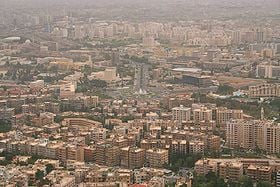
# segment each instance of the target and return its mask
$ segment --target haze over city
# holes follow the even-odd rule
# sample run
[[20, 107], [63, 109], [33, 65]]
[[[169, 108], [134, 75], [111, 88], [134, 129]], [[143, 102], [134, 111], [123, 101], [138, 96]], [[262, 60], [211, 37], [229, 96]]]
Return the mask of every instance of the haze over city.
[[280, 0], [274, 0], [13, 0], [0, 0], [0, 186], [15, 187], [27, 186], [52, 187], [280, 187]]

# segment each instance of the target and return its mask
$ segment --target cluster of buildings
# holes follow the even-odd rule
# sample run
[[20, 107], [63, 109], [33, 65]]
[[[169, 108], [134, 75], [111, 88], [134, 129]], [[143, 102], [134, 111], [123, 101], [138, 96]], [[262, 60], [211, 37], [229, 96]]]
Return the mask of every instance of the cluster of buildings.
[[270, 83], [272, 84], [266, 83], [265, 84], [261, 84], [253, 86], [250, 86], [248, 92], [249, 90], [248, 96], [252, 98], [275, 98], [280, 97], [280, 85], [276, 83]]
[[276, 122], [267, 120], [249, 120], [251, 121], [243, 120], [232, 120], [227, 122], [226, 129], [226, 144], [231, 148], [243, 148], [248, 150], [250, 149], [254, 150], [257, 149], [262, 150], [268, 153], [278, 153], [280, 150], [280, 144], [279, 138], [280, 128], [280, 124]]
[[[171, 184], [191, 186], [191, 178], [167, 169], [171, 167], [175, 158], [185, 158], [191, 156], [201, 156], [218, 155], [225, 148], [260, 152], [268, 155], [280, 153], [280, 125], [274, 121], [264, 119], [263, 112], [260, 120], [246, 114], [235, 103], [256, 101], [263, 98], [273, 99], [280, 96], [280, 85], [276, 82], [280, 77], [280, 67], [278, 61], [280, 50], [280, 27], [272, 22], [246, 25], [243, 21], [185, 21], [169, 22], [145, 21], [141, 22], [123, 21], [98, 21], [84, 13], [81, 17], [72, 13], [66, 16], [62, 14], [54, 17], [48, 15], [28, 17], [28, 23], [34, 26], [31, 33], [15, 29], [14, 33], [25, 37], [7, 37], [0, 41], [0, 122], [10, 127], [6, 129], [0, 128], [0, 152], [13, 155], [13, 162], [4, 157], [0, 157], [0, 186], [17, 186], [38, 185], [43, 182], [56, 187], [88, 186], [121, 187], [146, 186], [162, 187]], [[210, 171], [227, 180], [238, 181], [244, 174], [255, 181], [267, 181], [273, 183], [272, 174], [280, 169], [279, 160], [259, 159], [202, 159], [196, 162], [194, 170], [199, 175], [206, 175]], [[235, 95], [228, 90], [223, 90], [224, 86], [245, 94]], [[34, 157], [40, 158], [35, 162], [31, 162]], [[220, 96], [209, 98], [219, 92]], [[229, 106], [234, 99], [235, 106]], [[39, 174], [43, 175], [43, 179], [38, 179]], [[53, 171], [48, 171], [51, 164]]]
[[[5, 166], [1, 166], [0, 170], [1, 174], [0, 180], [2, 185], [9, 186], [14, 186], [18, 185], [22, 186], [39, 185], [36, 181], [38, 171], [42, 173], [44, 177], [45, 185], [69, 187], [67, 186], [96, 186], [111, 187], [120, 186], [127, 187], [134, 183], [137, 184], [141, 184], [144, 186], [164, 186], [166, 182], [180, 181], [184, 181], [184, 179], [176, 176], [169, 170], [161, 169], [143, 168], [132, 171], [133, 170], [101, 166], [94, 164], [86, 164], [82, 162], [78, 162], [68, 161], [66, 167], [61, 167], [58, 160], [44, 159], [37, 159], [33, 165], [26, 165], [30, 157], [22, 156], [17, 156], [12, 165]], [[16, 164], [19, 160], [22, 165], [20, 166]]]
[[229, 108], [223, 107], [218, 107], [214, 104], [210, 104], [206, 105], [202, 104], [198, 104], [194, 103], [195, 104], [192, 104], [191, 108], [185, 107], [182, 105], [181, 106], [172, 108], [172, 119], [176, 121], [180, 124], [187, 124], [191, 122], [201, 125], [204, 123], [209, 126], [214, 125], [214, 126], [225, 127], [226, 123], [231, 120], [234, 119], [243, 119], [248, 117], [243, 114], [243, 110], [227, 109]]
[[280, 66], [274, 65], [270, 63], [264, 63], [259, 65], [258, 64], [256, 71], [256, 77], [259, 77], [272, 79], [279, 78], [280, 72]]
[[264, 181], [271, 183], [275, 183], [280, 178], [277, 174], [276, 180], [272, 178], [273, 174], [279, 170], [279, 159], [273, 160], [275, 159], [259, 159], [255, 158], [251, 159], [247, 158], [238, 158], [236, 159], [204, 159], [198, 160], [195, 164], [195, 170], [198, 175], [205, 175], [210, 172], [212, 172], [223, 178], [227, 180], [234, 181], [239, 181], [244, 175], [247, 176], [255, 182]]

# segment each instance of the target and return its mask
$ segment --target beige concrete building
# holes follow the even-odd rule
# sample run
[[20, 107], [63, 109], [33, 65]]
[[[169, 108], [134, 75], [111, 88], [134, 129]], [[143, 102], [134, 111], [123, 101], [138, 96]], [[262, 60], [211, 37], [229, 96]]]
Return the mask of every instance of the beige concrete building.
[[75, 96], [75, 91], [76, 89], [74, 84], [68, 83], [69, 84], [64, 84], [60, 86], [60, 97], [63, 98], [74, 98]]
[[249, 97], [253, 98], [266, 97], [264, 98], [275, 97], [280, 97], [280, 84], [261, 84], [254, 86], [250, 86], [249, 89]]
[[219, 136], [214, 135], [210, 135], [207, 137], [206, 148], [209, 151], [219, 151], [221, 148], [221, 137]]
[[146, 156], [146, 152], [145, 149], [143, 149], [135, 147], [123, 147], [125, 148], [121, 148], [121, 166], [126, 168], [133, 169], [140, 168], [144, 166]]
[[269, 153], [280, 153], [280, 124], [272, 121], [266, 120], [253, 120], [249, 121], [241, 120], [232, 120], [227, 123], [226, 132], [226, 145], [232, 148], [236, 148], [255, 149], [257, 148], [268, 152]]
[[175, 120], [179, 122], [180, 124], [184, 122], [187, 122], [191, 120], [191, 108], [184, 107], [183, 105], [180, 105], [180, 107], [176, 107], [172, 108], [172, 116], [173, 120]]
[[225, 125], [227, 121], [231, 120], [232, 119], [243, 119], [243, 110], [237, 110], [229, 109], [222, 107], [218, 108], [217, 107], [216, 114], [216, 123], [219, 125]]
[[120, 163], [120, 151], [119, 147], [114, 146], [110, 144], [105, 143], [101, 143], [97, 145], [96, 150], [96, 163], [100, 165], [113, 166], [118, 166]]
[[194, 109], [193, 112], [193, 119], [195, 122], [208, 121], [212, 121], [212, 110], [205, 107], [200, 107], [202, 108]]
[[102, 141], [104, 141], [106, 139], [107, 129], [103, 128], [93, 128], [90, 133], [90, 137], [91, 141], [97, 142]]
[[171, 154], [175, 154], [184, 155], [188, 154], [189, 150], [189, 146], [187, 141], [185, 140], [173, 140], [170, 145], [170, 150]]
[[264, 181], [271, 182], [272, 180], [272, 168], [269, 166], [262, 166], [254, 165], [250, 165], [247, 169], [247, 173], [248, 177], [249, 177], [254, 181]]
[[276, 78], [280, 77], [280, 66], [275, 66], [268, 63], [264, 64], [261, 64], [257, 66], [256, 72], [256, 76], [262, 78]]
[[103, 126], [102, 125], [102, 123], [84, 118], [65, 118], [62, 122], [62, 126], [65, 126], [70, 128], [71, 129], [88, 130], [99, 127]]
[[220, 177], [225, 178], [223, 179], [228, 179], [232, 181], [238, 181], [243, 175], [243, 164], [239, 162], [224, 162], [219, 165], [219, 173]]
[[258, 166], [259, 167], [264, 167], [269, 166], [272, 170], [272, 172], [276, 172], [280, 170], [280, 159], [266, 159], [248, 158], [238, 158], [234, 159], [204, 159], [198, 160], [195, 164], [195, 171], [200, 175], [205, 175], [210, 171], [217, 173], [221, 169], [219, 168], [221, 163], [234, 163], [239, 162], [243, 164], [243, 170], [246, 175], [248, 170], [249, 166], [253, 165], [254, 167]]
[[76, 186], [75, 177], [76, 176], [71, 175], [69, 172], [61, 170], [54, 170], [45, 177], [52, 183], [54, 187], [72, 187]]
[[203, 154], [205, 149], [205, 145], [203, 141], [197, 140], [191, 140], [189, 143], [189, 153], [192, 154]]
[[44, 80], [35, 80], [37, 81], [30, 82], [29, 87], [31, 88], [29, 89], [35, 90], [39, 90], [43, 88], [44, 88]]
[[60, 70], [67, 71], [74, 69], [75, 70], [80, 70], [84, 65], [85, 67], [86, 63], [66, 61], [53, 61], [55, 62], [50, 62], [49, 65], [50, 67], [54, 67]]
[[169, 154], [168, 156], [168, 150], [160, 149], [150, 149], [146, 151], [146, 160], [150, 165], [150, 167], [160, 168], [161, 167], [165, 164], [168, 164], [169, 159], [168, 158]]
[[212, 160], [206, 159], [200, 159], [202, 160], [198, 160], [195, 164], [195, 168], [194, 168], [197, 174], [200, 175], [205, 175], [209, 173], [210, 172], [218, 173], [217, 172], [217, 162]]
[[83, 147], [80, 146], [70, 145], [65, 146], [65, 145], [58, 148], [57, 156], [59, 160], [60, 160], [64, 163], [66, 163], [67, 160], [73, 160], [81, 162], [84, 162], [84, 151]]
[[143, 167], [143, 166], [145, 162], [145, 150], [140, 148], [133, 148], [129, 150], [129, 168], [132, 169], [139, 168]]

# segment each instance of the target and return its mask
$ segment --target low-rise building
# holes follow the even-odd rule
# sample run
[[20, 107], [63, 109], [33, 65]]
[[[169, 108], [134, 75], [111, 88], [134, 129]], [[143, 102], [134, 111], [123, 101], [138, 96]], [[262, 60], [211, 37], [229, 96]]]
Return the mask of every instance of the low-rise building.
[[264, 181], [271, 182], [272, 178], [272, 168], [269, 166], [262, 166], [254, 165], [250, 165], [247, 169], [247, 176], [251, 178], [252, 180], [257, 181]]
[[222, 178], [231, 180], [232, 181], [238, 181], [243, 175], [243, 164], [239, 162], [224, 162], [220, 164], [219, 165], [219, 174]]
[[255, 86], [250, 86], [249, 89], [249, 97], [254, 98], [265, 97], [263, 98], [280, 97], [280, 84], [260, 84]]

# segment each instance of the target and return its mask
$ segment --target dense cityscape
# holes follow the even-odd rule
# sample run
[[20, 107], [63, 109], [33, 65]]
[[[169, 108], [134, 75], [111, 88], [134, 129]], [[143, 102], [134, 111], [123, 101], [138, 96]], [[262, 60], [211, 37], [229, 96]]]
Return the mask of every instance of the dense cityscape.
[[234, 1], [226, 0], [78, 0], [0, 0], [0, 186], [15, 187], [37, 186], [70, 187], [280, 187], [280, 0], [238, 0]]

